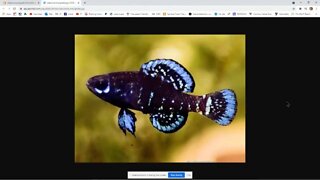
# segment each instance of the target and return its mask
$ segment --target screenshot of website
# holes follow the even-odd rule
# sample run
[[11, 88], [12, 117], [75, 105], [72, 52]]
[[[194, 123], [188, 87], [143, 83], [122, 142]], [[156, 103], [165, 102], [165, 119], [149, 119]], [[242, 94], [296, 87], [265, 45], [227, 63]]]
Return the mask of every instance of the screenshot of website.
[[2, 111], [0, 130], [0, 179], [123, 179], [286, 179], [319, 179], [320, 148], [319, 143], [319, 104], [319, 83], [320, 0], [0, 0], [0, 52]]

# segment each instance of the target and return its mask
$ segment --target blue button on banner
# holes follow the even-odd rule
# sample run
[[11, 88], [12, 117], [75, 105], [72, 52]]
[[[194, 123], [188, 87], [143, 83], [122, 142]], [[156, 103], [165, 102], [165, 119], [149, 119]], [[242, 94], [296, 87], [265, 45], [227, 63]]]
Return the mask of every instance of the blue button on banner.
[[168, 174], [168, 178], [184, 178], [185, 177], [185, 173], [183, 172], [169, 172]]

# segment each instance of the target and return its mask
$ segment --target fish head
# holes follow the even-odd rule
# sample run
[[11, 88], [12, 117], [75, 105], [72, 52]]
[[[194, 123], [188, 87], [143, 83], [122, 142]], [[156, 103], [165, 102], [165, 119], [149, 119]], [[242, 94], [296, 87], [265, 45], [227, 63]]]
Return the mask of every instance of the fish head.
[[89, 90], [95, 95], [101, 99], [116, 106], [121, 107], [125, 107], [130, 108], [130, 97], [133, 92], [134, 86], [138, 86], [137, 84], [138, 78], [137, 80], [138, 72], [113, 72], [111, 73], [99, 75], [94, 76], [88, 79], [87, 84], [86, 84]]
[[107, 98], [108, 95], [110, 91], [110, 79], [108, 74], [104, 74], [106, 75], [100, 75], [94, 76], [88, 79], [87, 83], [86, 84], [88, 89], [94, 94], [99, 97], [103, 99]]

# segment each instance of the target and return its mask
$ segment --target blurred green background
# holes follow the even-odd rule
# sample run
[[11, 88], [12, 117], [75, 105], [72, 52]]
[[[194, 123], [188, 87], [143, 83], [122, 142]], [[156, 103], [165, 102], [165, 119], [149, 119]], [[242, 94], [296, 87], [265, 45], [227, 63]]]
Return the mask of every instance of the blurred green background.
[[[187, 161], [234, 162], [245, 162], [245, 156], [245, 35], [75, 35], [75, 162], [183, 162]], [[138, 71], [143, 63], [156, 58], [174, 59], [184, 66], [193, 76], [196, 86], [193, 94], [201, 95], [227, 88], [232, 89], [236, 92], [238, 101], [238, 109], [236, 117], [229, 126], [220, 126], [206, 117], [196, 113], [189, 113], [188, 119], [184, 127], [175, 133], [169, 134], [161, 133], [153, 127], [149, 120], [150, 116], [134, 110], [137, 119], [136, 126], [136, 138], [130, 134], [125, 135], [118, 126], [117, 119], [120, 108], [103, 101], [91, 93], [86, 86], [86, 80], [95, 75], [118, 71]]]

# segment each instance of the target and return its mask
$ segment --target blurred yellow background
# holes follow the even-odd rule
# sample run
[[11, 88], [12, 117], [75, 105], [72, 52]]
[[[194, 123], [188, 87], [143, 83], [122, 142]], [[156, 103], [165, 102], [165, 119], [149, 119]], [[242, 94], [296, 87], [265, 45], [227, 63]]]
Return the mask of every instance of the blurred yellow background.
[[[245, 35], [75, 35], [75, 162], [245, 162]], [[155, 129], [150, 122], [149, 116], [141, 112], [132, 110], [136, 115], [136, 138], [130, 134], [125, 135], [118, 126], [118, 114], [120, 108], [103, 101], [91, 93], [86, 86], [86, 81], [93, 76], [118, 71], [138, 71], [143, 63], [158, 58], [174, 59], [184, 66], [193, 76], [195, 83], [194, 95], [201, 95], [227, 88], [232, 89], [236, 92], [238, 103], [238, 110], [234, 121], [228, 126], [221, 126], [206, 117], [196, 113], [189, 113], [187, 123], [178, 131], [168, 135]]]

